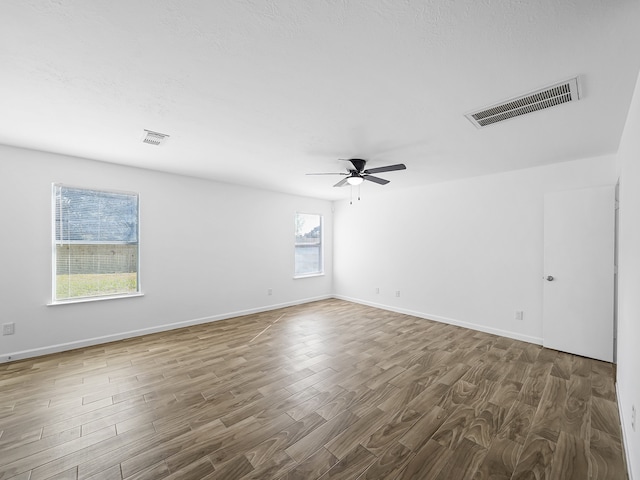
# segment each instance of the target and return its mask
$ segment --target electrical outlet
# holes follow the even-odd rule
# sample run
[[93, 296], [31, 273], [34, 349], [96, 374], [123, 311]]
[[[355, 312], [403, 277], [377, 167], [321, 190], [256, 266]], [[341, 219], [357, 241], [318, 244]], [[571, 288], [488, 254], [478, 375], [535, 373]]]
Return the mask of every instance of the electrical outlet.
[[2, 329], [2, 335], [13, 335], [15, 332], [15, 323], [12, 322], [10, 323], [3, 324]]
[[636, 429], [636, 409], [635, 405], [632, 405], [632, 409], [631, 422], [632, 430], [635, 431]]
[[378, 287], [375, 289], [375, 293], [378, 294], [380, 293], [380, 289]]
[[273, 292], [271, 288], [270, 287], [267, 291], [267, 295], [271, 296]]
[[400, 292], [398, 289], [395, 293], [396, 297], [400, 297]]
[[515, 311], [515, 320], [523, 320], [524, 316], [524, 312], [522, 311]]

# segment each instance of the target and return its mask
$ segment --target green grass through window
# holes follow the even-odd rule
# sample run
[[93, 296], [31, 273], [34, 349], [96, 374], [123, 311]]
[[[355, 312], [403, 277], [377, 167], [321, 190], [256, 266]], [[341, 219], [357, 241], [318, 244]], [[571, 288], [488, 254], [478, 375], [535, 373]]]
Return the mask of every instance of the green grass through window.
[[56, 294], [56, 299], [61, 300], [84, 297], [89, 297], [120, 294], [137, 292], [137, 275], [134, 271], [133, 273], [95, 274], [57, 275], [56, 284], [57, 289]]

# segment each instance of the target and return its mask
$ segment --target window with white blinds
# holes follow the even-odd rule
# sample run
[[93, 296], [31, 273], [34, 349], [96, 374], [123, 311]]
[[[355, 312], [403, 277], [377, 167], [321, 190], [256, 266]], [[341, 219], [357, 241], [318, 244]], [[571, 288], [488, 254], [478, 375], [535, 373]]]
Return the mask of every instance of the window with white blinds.
[[105, 297], [125, 296], [139, 293], [139, 201], [138, 194], [88, 189], [53, 184], [53, 301], [58, 302]]
[[317, 214], [296, 213], [295, 222], [295, 277], [301, 277], [315, 275], [323, 274], [322, 228], [322, 216]]

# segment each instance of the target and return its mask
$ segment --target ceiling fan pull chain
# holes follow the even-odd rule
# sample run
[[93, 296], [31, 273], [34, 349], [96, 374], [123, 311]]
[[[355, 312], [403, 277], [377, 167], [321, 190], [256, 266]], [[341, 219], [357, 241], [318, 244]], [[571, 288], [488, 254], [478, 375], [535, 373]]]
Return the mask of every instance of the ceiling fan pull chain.
[[362, 184], [358, 185], [358, 201], [360, 201], [360, 191], [361, 185]]
[[353, 187], [354, 186], [350, 185], [350, 205], [354, 204], [353, 203]]

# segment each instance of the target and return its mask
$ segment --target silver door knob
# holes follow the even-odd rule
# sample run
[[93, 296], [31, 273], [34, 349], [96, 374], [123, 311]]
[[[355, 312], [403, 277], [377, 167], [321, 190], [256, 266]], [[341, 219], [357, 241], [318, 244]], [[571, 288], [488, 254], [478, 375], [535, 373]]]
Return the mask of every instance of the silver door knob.
[[546, 280], [549, 281], [553, 281], [554, 279], [554, 277], [550, 275], [546, 277]]

